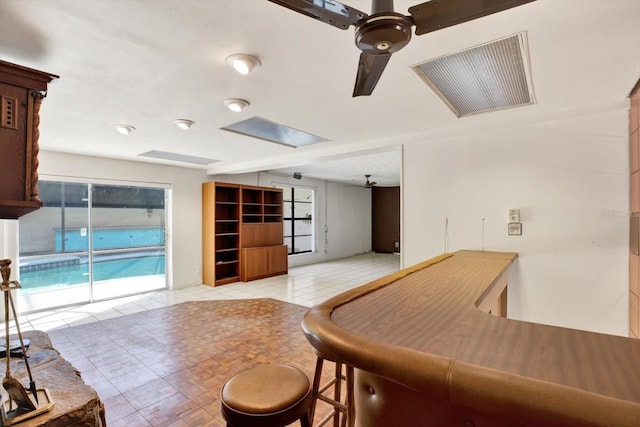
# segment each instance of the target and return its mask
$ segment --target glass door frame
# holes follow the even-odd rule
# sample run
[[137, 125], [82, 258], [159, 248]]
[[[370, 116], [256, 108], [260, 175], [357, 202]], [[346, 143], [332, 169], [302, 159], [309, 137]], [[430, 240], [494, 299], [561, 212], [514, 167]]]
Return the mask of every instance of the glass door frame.
[[[153, 291], [170, 289], [172, 282], [172, 244], [171, 237], [172, 185], [167, 183], [149, 182], [125, 180], [118, 180], [72, 177], [42, 174], [38, 181], [82, 184], [87, 185], [87, 223], [88, 229], [87, 236], [88, 278], [89, 286], [88, 299], [70, 304], [60, 304], [49, 307], [39, 307], [23, 312], [27, 313], [53, 309], [71, 305], [83, 304], [136, 295]], [[160, 288], [149, 290], [144, 290], [123, 295], [96, 299], [95, 295], [94, 272], [94, 224], [93, 189], [94, 185], [121, 187], [134, 187], [164, 190], [164, 214], [162, 219], [164, 226], [164, 285]]]

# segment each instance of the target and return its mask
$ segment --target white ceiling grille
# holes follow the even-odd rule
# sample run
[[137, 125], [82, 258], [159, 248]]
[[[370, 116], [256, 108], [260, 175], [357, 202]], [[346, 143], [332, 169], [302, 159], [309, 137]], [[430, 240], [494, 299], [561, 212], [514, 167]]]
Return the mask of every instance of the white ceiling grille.
[[159, 159], [166, 160], [175, 161], [187, 163], [191, 163], [199, 165], [207, 165], [213, 163], [219, 162], [220, 160], [213, 159], [196, 156], [188, 155], [177, 153], [168, 152], [157, 150], [152, 150], [137, 155], [139, 156]]
[[452, 54], [424, 62], [411, 67], [436, 93], [458, 117], [484, 112], [526, 105], [535, 103], [530, 73], [529, 58], [525, 32]]

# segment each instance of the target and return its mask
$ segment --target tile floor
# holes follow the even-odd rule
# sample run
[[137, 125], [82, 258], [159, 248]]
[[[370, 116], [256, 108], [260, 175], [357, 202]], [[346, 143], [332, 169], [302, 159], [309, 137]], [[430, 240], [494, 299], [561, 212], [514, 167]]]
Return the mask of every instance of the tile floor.
[[218, 392], [225, 380], [240, 370], [257, 363], [274, 362], [289, 363], [300, 367], [312, 377], [315, 360], [313, 353], [300, 329], [300, 322], [308, 307], [344, 291], [399, 270], [399, 256], [383, 254], [367, 254], [319, 264], [291, 268], [289, 274], [246, 283], [236, 283], [214, 288], [200, 285], [174, 291], [160, 291], [123, 299], [55, 310], [21, 316], [22, 330], [36, 329], [47, 331], [55, 346], [67, 360], [82, 372], [83, 379], [95, 389], [105, 404], [108, 426], [225, 426], [219, 412]]
[[364, 284], [398, 270], [400, 265], [399, 255], [370, 253], [327, 262], [291, 268], [289, 274], [248, 282], [238, 282], [217, 287], [198, 285], [172, 291], [164, 290], [112, 300], [27, 314], [19, 317], [22, 330], [38, 330], [47, 331], [63, 327], [72, 326], [103, 320], [188, 301], [255, 298], [271, 298], [309, 307], [356, 286]]

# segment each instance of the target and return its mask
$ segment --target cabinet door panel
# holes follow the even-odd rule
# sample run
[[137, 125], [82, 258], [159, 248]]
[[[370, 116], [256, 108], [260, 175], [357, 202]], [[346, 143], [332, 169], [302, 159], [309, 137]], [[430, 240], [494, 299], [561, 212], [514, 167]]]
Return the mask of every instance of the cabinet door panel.
[[[0, 170], [0, 180], [3, 184], [0, 188], [0, 200], [28, 200], [28, 196], [25, 192], [27, 131], [27, 90], [9, 85], [0, 83], [0, 93], [3, 98], [3, 104], [12, 105], [11, 120], [6, 120], [16, 124], [15, 128], [9, 125], [0, 127], [0, 154], [3, 166]], [[3, 115], [10, 115], [3, 111]]]
[[242, 248], [242, 273], [241, 280], [246, 281], [262, 278], [274, 275], [286, 273], [288, 265], [287, 250], [286, 246], [282, 245], [280, 246], [270, 246], [247, 248]]
[[268, 270], [268, 253], [267, 248], [259, 247], [254, 248], [246, 248], [242, 249], [242, 275], [241, 280], [246, 281], [258, 278], [264, 276]]
[[288, 250], [287, 246], [284, 245], [280, 246], [274, 246], [268, 248], [269, 254], [268, 258], [269, 270], [269, 274], [279, 274], [286, 273], [288, 268]]

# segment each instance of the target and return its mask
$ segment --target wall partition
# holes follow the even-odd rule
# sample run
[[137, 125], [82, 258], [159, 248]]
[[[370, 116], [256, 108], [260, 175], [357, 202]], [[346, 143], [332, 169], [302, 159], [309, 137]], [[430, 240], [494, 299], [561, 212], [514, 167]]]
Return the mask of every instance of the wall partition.
[[44, 207], [19, 219], [20, 281], [22, 288], [19, 299], [22, 313], [61, 306], [108, 299], [165, 288], [167, 283], [165, 272], [166, 203], [168, 188], [151, 186], [51, 181], [40, 181], [39, 186]]

